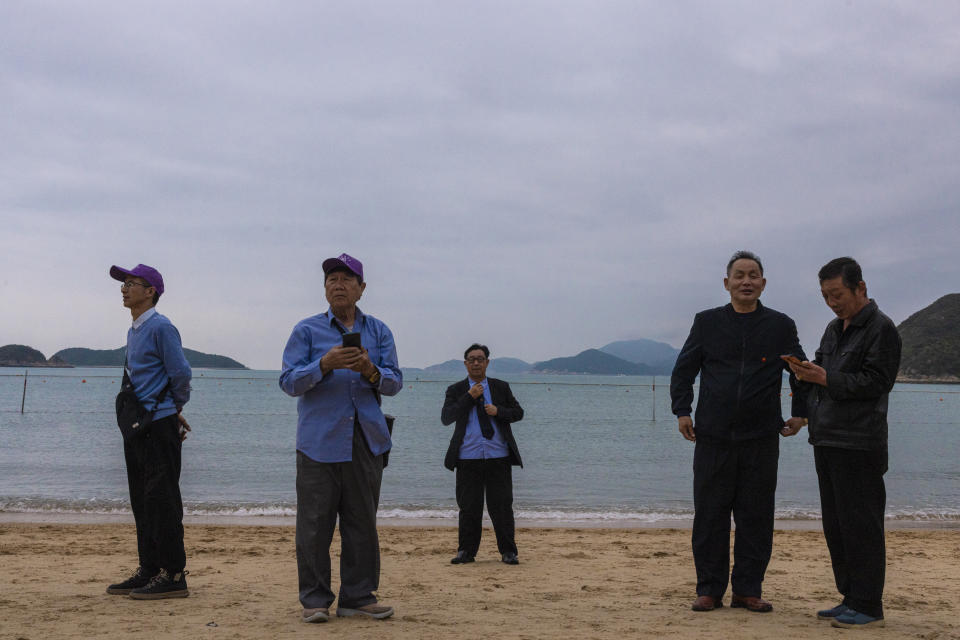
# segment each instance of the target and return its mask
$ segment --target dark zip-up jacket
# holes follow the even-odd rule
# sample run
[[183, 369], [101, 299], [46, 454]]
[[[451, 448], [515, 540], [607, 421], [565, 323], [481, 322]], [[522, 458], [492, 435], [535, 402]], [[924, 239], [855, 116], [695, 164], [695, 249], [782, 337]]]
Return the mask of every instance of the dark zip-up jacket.
[[811, 388], [808, 395], [809, 442], [814, 445], [860, 450], [886, 450], [888, 427], [887, 419], [888, 395], [895, 382], [901, 358], [901, 339], [893, 322], [879, 310], [873, 299], [852, 318], [847, 329], [843, 330], [843, 320], [838, 318], [828, 324], [813, 362], [826, 370], [827, 387], [801, 382], [803, 387]]
[[[762, 305], [758, 302], [758, 309], [746, 314], [738, 314], [730, 304], [698, 313], [673, 370], [671, 381], [672, 411], [677, 416], [691, 416], [694, 380], [700, 374], [700, 387], [694, 423], [695, 434], [699, 438], [740, 441], [779, 433], [784, 424], [781, 406], [782, 373], [790, 370], [779, 355], [793, 355], [803, 360], [807, 359], [798, 340], [795, 322], [786, 315]], [[791, 373], [789, 381], [793, 390], [792, 416], [806, 417], [806, 405], [803, 391]]]

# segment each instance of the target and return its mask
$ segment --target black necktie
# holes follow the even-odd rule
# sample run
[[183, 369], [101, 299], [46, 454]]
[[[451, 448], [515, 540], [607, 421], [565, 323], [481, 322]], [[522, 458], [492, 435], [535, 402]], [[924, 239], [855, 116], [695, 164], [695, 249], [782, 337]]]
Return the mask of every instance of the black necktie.
[[484, 397], [482, 395], [476, 399], [476, 409], [480, 426], [481, 432], [484, 438], [489, 439], [493, 439], [494, 431], [490, 418], [485, 411]]

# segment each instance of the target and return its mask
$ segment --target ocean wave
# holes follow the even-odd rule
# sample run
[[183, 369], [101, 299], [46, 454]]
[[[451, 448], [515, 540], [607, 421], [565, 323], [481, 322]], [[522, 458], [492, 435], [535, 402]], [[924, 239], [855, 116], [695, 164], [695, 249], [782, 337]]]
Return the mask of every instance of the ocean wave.
[[[532, 506], [519, 506], [514, 509], [517, 521], [530, 521], [576, 523], [616, 523], [639, 522], [650, 523], [672, 521], [693, 521], [693, 511], [652, 508], [648, 510], [616, 509], [588, 509], [573, 507], [564, 509]], [[91, 499], [71, 500], [36, 498], [0, 498], [0, 513], [128, 515], [130, 511], [129, 502], [119, 499]], [[294, 518], [297, 507], [292, 503], [282, 503], [199, 502], [184, 504], [184, 513], [189, 516]], [[449, 520], [458, 518], [457, 508], [429, 505], [383, 505], [377, 515], [382, 520]], [[887, 510], [887, 521], [910, 521], [953, 522], [960, 521], [960, 509], [947, 508], [943, 509], [899, 507]], [[779, 509], [775, 514], [776, 520], [787, 521], [821, 520], [820, 509], [808, 508]]]

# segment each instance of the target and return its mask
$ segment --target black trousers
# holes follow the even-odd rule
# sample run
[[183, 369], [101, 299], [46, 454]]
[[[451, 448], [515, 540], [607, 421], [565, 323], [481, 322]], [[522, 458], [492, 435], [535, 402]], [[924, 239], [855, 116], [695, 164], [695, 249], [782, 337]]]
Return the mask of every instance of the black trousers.
[[[763, 580], [772, 550], [775, 498], [779, 452], [779, 435], [774, 435], [738, 442], [721, 441], [697, 438], [694, 456], [694, 492], [695, 514], [692, 536], [692, 544], [697, 576], [697, 594], [721, 598], [726, 591], [728, 577], [734, 593], [741, 596], [761, 597]], [[736, 526], [733, 571], [729, 574], [729, 549], [731, 512]]]
[[374, 593], [379, 587], [380, 556], [376, 517], [382, 479], [383, 455], [373, 456], [358, 423], [354, 423], [352, 462], [324, 463], [315, 461], [298, 451], [296, 487], [297, 491], [296, 544], [300, 603], [305, 608], [329, 608], [335, 598], [331, 587], [331, 563], [329, 551], [338, 517], [341, 537], [339, 607], [354, 608], [378, 602]]
[[815, 446], [814, 455], [820, 490], [823, 530], [830, 555], [837, 588], [844, 598], [843, 603], [854, 610], [875, 617], [883, 617], [882, 597], [885, 579], [885, 545], [884, 518], [886, 497], [883, 476], [887, 469], [887, 450], [865, 451]]
[[177, 416], [175, 414], [154, 422], [146, 434], [134, 440], [123, 443], [131, 505], [136, 525], [139, 564], [149, 574], [155, 574], [162, 568], [173, 574], [182, 571], [185, 566], [183, 511], [179, 482], [181, 470], [181, 443]]
[[459, 539], [458, 550], [475, 556], [479, 548], [482, 531], [482, 518], [485, 494], [488, 512], [492, 521], [500, 553], [517, 553], [513, 507], [512, 468], [508, 457], [488, 459], [461, 459], [457, 461], [456, 476], [456, 496], [459, 509]]

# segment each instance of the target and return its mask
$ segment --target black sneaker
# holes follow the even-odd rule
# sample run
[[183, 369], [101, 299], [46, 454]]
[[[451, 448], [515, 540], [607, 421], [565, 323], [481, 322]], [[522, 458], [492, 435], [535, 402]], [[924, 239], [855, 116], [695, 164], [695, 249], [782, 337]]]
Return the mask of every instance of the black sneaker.
[[147, 585], [131, 590], [129, 594], [130, 598], [135, 599], [145, 600], [188, 597], [189, 593], [185, 578], [187, 571], [178, 572], [172, 575], [165, 570], [161, 570], [157, 575], [153, 577]]
[[154, 574], [143, 569], [143, 567], [138, 567], [132, 576], [120, 583], [109, 585], [106, 590], [106, 594], [119, 595], [128, 595], [134, 589], [146, 586], [150, 581]]

